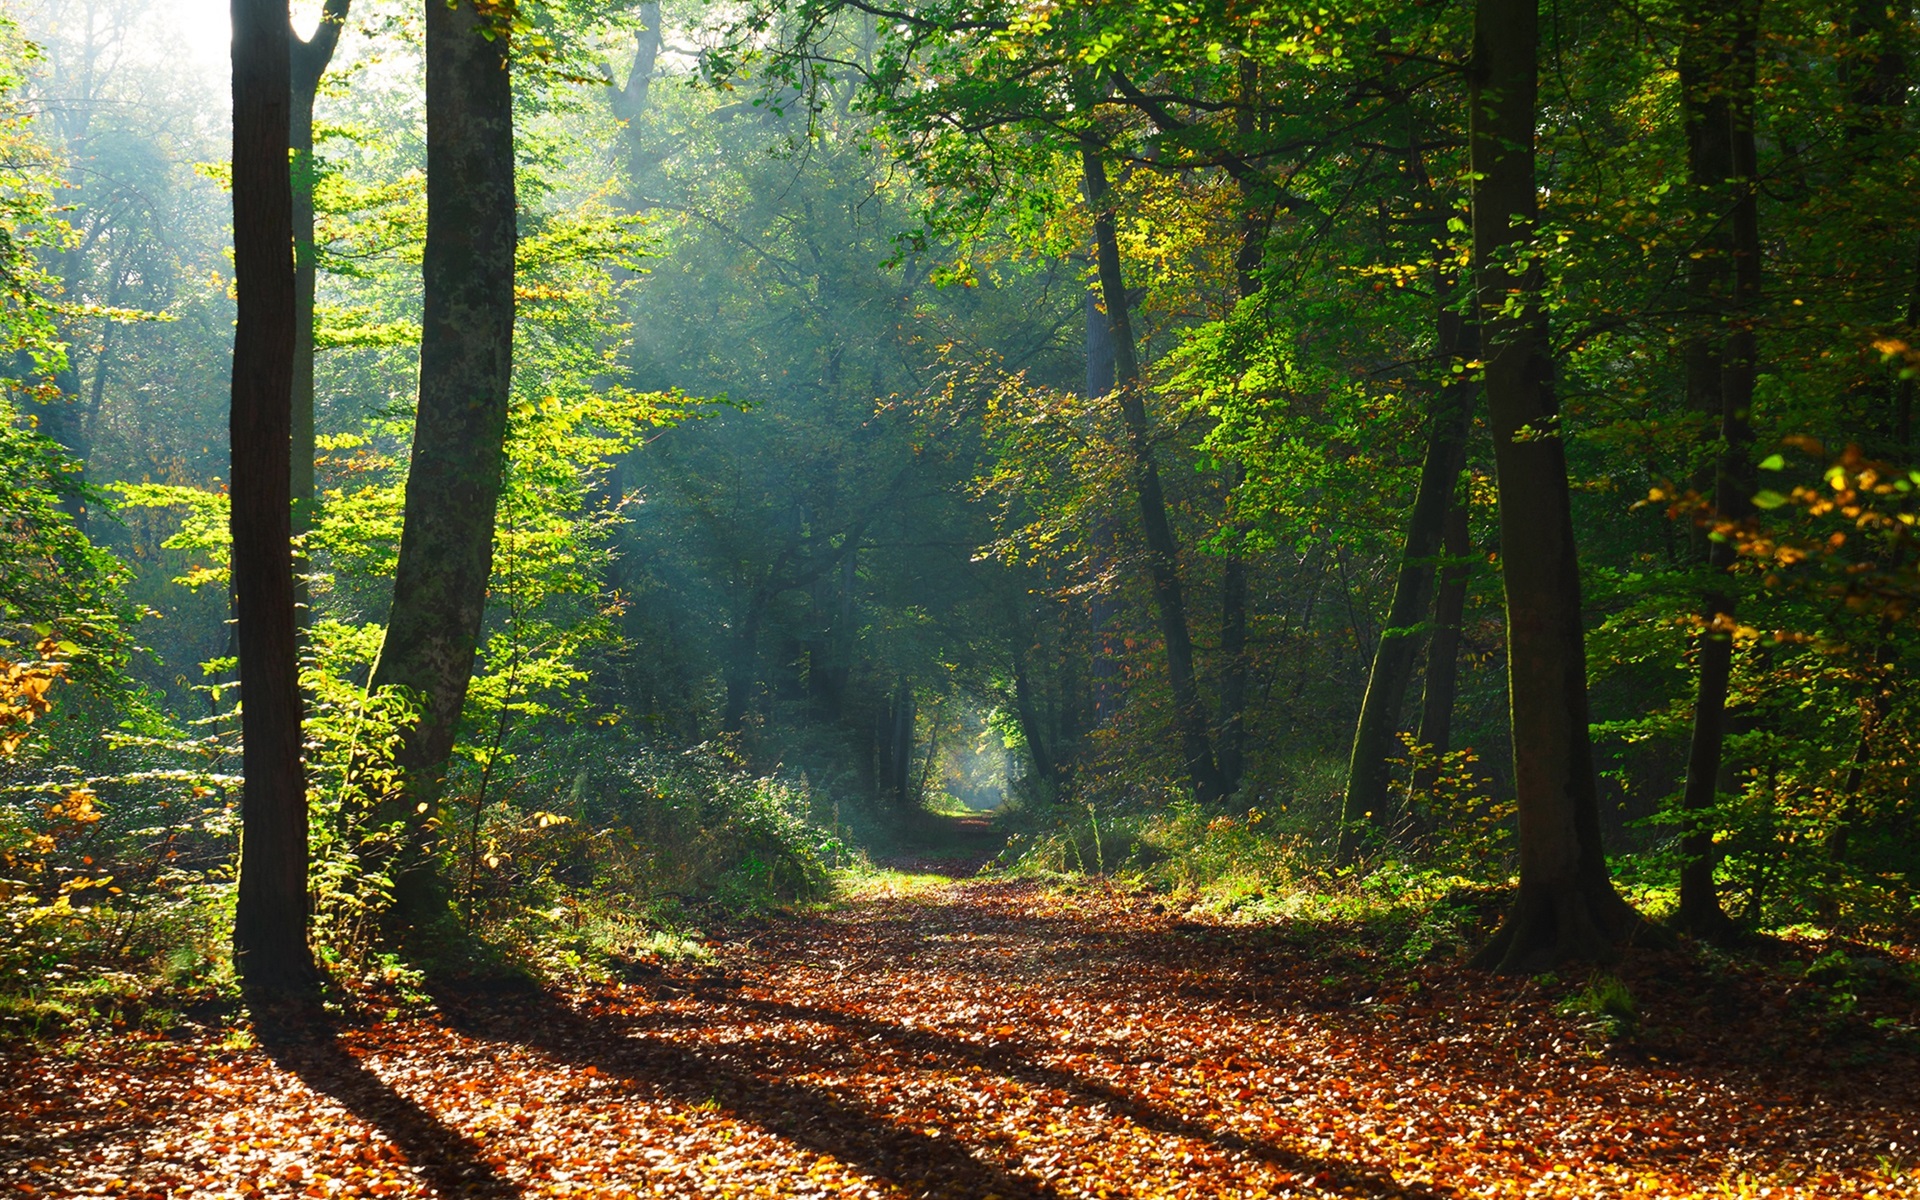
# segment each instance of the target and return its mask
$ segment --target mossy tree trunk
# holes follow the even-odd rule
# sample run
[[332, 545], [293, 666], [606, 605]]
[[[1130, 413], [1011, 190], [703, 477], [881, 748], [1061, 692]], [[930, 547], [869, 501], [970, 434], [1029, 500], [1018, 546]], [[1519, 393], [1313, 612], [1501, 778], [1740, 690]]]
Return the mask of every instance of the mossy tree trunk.
[[[1434, 590], [1436, 563], [1464, 460], [1470, 413], [1471, 390], [1447, 369], [1435, 393], [1428, 421], [1428, 439], [1386, 622], [1377, 641], [1351, 749], [1339, 845], [1339, 859], [1350, 863], [1361, 851], [1369, 829], [1378, 837], [1388, 836], [1399, 821], [1401, 806], [1392, 791], [1392, 760]], [[1462, 357], [1465, 324], [1451, 306], [1452, 282], [1435, 274], [1438, 359], [1449, 368]]]
[[1459, 654], [1470, 569], [1470, 510], [1465, 498], [1456, 494], [1448, 513], [1442, 537], [1445, 565], [1441, 568], [1433, 620], [1433, 633], [1428, 646], [1420, 719], [1415, 739], [1426, 748], [1430, 759], [1412, 774], [1409, 791], [1416, 797], [1429, 793], [1436, 783], [1440, 758], [1452, 749], [1451, 732], [1457, 693]]
[[1209, 719], [1198, 691], [1193, 664], [1193, 649], [1175, 543], [1153, 449], [1127, 301], [1108, 180], [1099, 148], [1089, 140], [1081, 148], [1086, 198], [1093, 217], [1098, 278], [1111, 336], [1117, 389], [1131, 449], [1135, 491], [1142, 518], [1150, 580], [1164, 646], [1183, 763], [1189, 784], [1202, 804], [1223, 799], [1226, 790], [1213, 751]]
[[295, 550], [296, 621], [310, 624], [311, 616], [304, 536], [310, 532], [316, 519], [315, 322], [317, 259], [315, 240], [315, 191], [317, 171], [313, 148], [313, 115], [318, 86], [332, 58], [347, 16], [350, 0], [328, 0], [312, 37], [303, 40], [288, 26], [290, 64], [290, 129], [295, 285], [294, 346], [292, 383], [291, 516], [293, 533], [298, 540]]
[[1494, 442], [1507, 625], [1510, 721], [1519, 824], [1519, 890], [1512, 910], [1475, 962], [1504, 971], [1526, 973], [1566, 959], [1604, 957], [1638, 925], [1638, 916], [1612, 888], [1601, 842], [1596, 779], [1590, 738], [1580, 588], [1565, 450], [1551, 379], [1539, 266], [1530, 260], [1537, 210], [1534, 140], [1537, 112], [1538, 0], [1477, 0], [1469, 78], [1473, 258], [1484, 362], [1484, 387]]
[[[1392, 764], [1434, 589], [1436, 564], [1464, 461], [1472, 398], [1465, 366], [1473, 351], [1474, 329], [1457, 310], [1457, 278], [1438, 262], [1429, 269], [1434, 299], [1435, 361], [1439, 369], [1429, 405], [1426, 447], [1386, 621], [1376, 644], [1351, 747], [1338, 850], [1340, 861], [1353, 862], [1370, 836], [1376, 841], [1390, 836], [1403, 819], [1402, 804], [1394, 792]], [[1430, 213], [1437, 227], [1444, 214], [1428, 174], [1417, 121], [1409, 117], [1407, 167], [1417, 211]]]
[[[1689, 293], [1698, 318], [1708, 325], [1691, 339], [1687, 355], [1688, 402], [1711, 419], [1716, 444], [1711, 477], [1713, 518], [1734, 521], [1749, 515], [1756, 485], [1750, 452], [1756, 342], [1749, 309], [1759, 300], [1761, 266], [1755, 180], [1754, 90], [1758, 0], [1712, 0], [1689, 15], [1680, 61], [1691, 187], [1706, 230], [1690, 259]], [[1714, 538], [1707, 541], [1707, 560], [1717, 579], [1703, 597], [1697, 660], [1698, 683], [1682, 803], [1683, 825], [1678, 925], [1701, 936], [1723, 937], [1731, 931], [1715, 887], [1714, 815], [1718, 809], [1732, 664], [1735, 603], [1727, 577], [1737, 557], [1730, 539]]]
[[426, 5], [427, 229], [422, 269], [424, 298], [418, 403], [393, 604], [374, 685], [403, 687], [417, 699], [421, 714], [398, 751], [405, 784], [400, 814], [414, 831], [396, 879], [395, 924], [400, 926], [437, 917], [446, 900], [434, 864], [433, 828], [481, 633], [505, 461], [514, 309], [515, 195], [511, 90], [505, 13], [479, 14], [471, 0], [452, 5], [433, 0]]

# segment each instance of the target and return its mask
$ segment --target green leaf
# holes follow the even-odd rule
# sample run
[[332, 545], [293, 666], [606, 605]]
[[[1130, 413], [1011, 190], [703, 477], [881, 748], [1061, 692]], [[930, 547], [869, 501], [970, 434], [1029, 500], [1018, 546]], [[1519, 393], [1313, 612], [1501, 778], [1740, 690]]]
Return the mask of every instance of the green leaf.
[[1760, 470], [1775, 471], [1783, 470], [1786, 464], [1784, 457], [1780, 454], [1776, 453], [1769, 456], [1758, 464]]
[[1780, 508], [1788, 503], [1788, 497], [1776, 491], [1770, 490], [1762, 490], [1753, 497], [1752, 502], [1758, 509], [1769, 510]]

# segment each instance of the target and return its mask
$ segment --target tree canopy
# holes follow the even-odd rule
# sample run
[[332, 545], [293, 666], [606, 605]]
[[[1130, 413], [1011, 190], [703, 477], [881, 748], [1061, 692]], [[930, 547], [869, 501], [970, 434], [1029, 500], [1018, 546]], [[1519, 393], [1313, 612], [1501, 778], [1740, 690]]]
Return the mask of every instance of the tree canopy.
[[[1380, 997], [1437, 985], [1532, 998], [1538, 1022], [1590, 1016], [1617, 1049], [1642, 1027], [1634, 990], [1704, 988], [1724, 969], [1769, 996], [1784, 970], [1874, 1054], [1910, 1054], [1911, 1021], [1861, 998], [1916, 994], [1918, 631], [1920, 248], [1915, 12], [1880, 0], [1673, 0], [1566, 7], [1521, 0], [1253, 4], [1179, 0], [534, 0], [446, 3], [233, 1], [231, 61], [217, 70], [175, 0], [25, 5], [0, 24], [0, 897], [0, 1019], [11, 1037], [163, 1026], [201, 1010], [406, 1007], [507, 975], [559, 990], [700, 967], [717, 935], [859, 896], [878, 913], [930, 862], [984, 873], [937, 902], [1000, 938], [1092, 886], [1121, 964], [1160, 964], [1184, 914], [1221, 927], [1237, 955], [1378, 955]], [[975, 1195], [1041, 1187], [949, 1163]]]

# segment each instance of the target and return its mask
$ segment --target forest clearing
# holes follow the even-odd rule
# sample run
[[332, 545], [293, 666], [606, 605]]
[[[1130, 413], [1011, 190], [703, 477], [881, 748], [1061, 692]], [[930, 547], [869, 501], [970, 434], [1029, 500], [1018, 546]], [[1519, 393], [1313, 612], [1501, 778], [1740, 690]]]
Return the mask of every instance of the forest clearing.
[[1920, 12], [1905, 0], [0, 0], [0, 1196], [1920, 1197], [1920, 214]]

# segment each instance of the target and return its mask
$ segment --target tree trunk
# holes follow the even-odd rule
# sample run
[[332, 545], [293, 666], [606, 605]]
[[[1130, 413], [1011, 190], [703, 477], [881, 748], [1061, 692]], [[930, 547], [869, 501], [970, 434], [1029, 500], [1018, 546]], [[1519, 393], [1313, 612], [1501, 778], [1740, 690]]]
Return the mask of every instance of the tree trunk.
[[[53, 375], [54, 395], [47, 399], [32, 398], [28, 401], [38, 430], [63, 448], [79, 468], [76, 479], [68, 480], [59, 489], [60, 504], [77, 528], [86, 533], [89, 517], [84, 488], [87, 464], [91, 449], [79, 409], [82, 385], [79, 373], [73, 361], [71, 344], [66, 365]], [[75, 333], [67, 333], [68, 341], [78, 340]]]
[[1211, 804], [1226, 795], [1213, 753], [1206, 714], [1195, 682], [1192, 646], [1178, 566], [1178, 556], [1152, 448], [1152, 433], [1145, 409], [1105, 169], [1097, 147], [1088, 142], [1081, 149], [1087, 201], [1093, 213], [1098, 273], [1112, 340], [1115, 375], [1134, 460], [1134, 481], [1147, 544], [1149, 571], [1163, 637], [1185, 771], [1198, 801]]
[[[637, 169], [645, 163], [645, 150], [638, 121], [646, 112], [658, 57], [663, 45], [663, 27], [661, 6], [658, 0], [646, 0], [638, 6], [639, 27], [636, 31], [635, 55], [629, 67], [626, 83], [609, 93], [609, 104], [614, 116], [622, 123], [626, 137], [630, 166]], [[613, 85], [611, 66], [605, 68], [608, 85]]]
[[1475, 285], [1484, 343], [1484, 386], [1494, 438], [1507, 621], [1510, 720], [1519, 820], [1519, 890], [1514, 906], [1476, 963], [1510, 972], [1531, 972], [1566, 959], [1603, 957], [1638, 925], [1638, 917], [1611, 886], [1601, 842], [1595, 772], [1589, 731], [1579, 570], [1575, 548], [1565, 450], [1551, 383], [1539, 268], [1526, 262], [1537, 214], [1534, 143], [1537, 114], [1538, 0], [1477, 0], [1469, 84]]
[[294, 317], [291, 192], [288, 174], [288, 59], [284, 0], [232, 0], [233, 185], [237, 308], [230, 415], [232, 574], [241, 687], [243, 752], [242, 841], [234, 935], [235, 965], [250, 988], [294, 990], [311, 984], [316, 976], [307, 937], [309, 924], [307, 814], [303, 767], [290, 542], [289, 453]]
[[1464, 499], [1456, 495], [1449, 509], [1442, 539], [1447, 563], [1441, 570], [1438, 595], [1435, 604], [1433, 634], [1429, 644], [1417, 741], [1429, 751], [1430, 762], [1412, 775], [1410, 790], [1415, 797], [1429, 793], [1436, 781], [1439, 758], [1451, 750], [1451, 726], [1456, 701], [1459, 651], [1470, 570], [1469, 508]]
[[419, 722], [407, 733], [397, 757], [405, 777], [404, 814], [417, 835], [396, 881], [396, 917], [401, 921], [437, 917], [445, 902], [432, 859], [431, 835], [480, 636], [491, 565], [495, 516], [502, 487], [510, 386], [514, 301], [515, 200], [512, 107], [506, 28], [478, 15], [472, 0], [453, 6], [434, 0], [426, 5], [427, 229], [422, 269], [424, 302], [418, 405], [393, 603], [375, 686], [402, 686], [420, 702]]
[[1058, 763], [1048, 745], [1048, 739], [1026, 666], [1026, 650], [1022, 643], [1025, 638], [1024, 630], [1016, 626], [1013, 632], [1012, 664], [1016, 712], [1035, 775], [1053, 785], [1058, 783]]
[[1465, 457], [1470, 395], [1466, 385], [1454, 382], [1451, 368], [1463, 353], [1463, 321], [1452, 309], [1449, 281], [1436, 277], [1436, 349], [1444, 371], [1429, 417], [1428, 441], [1386, 623], [1377, 642], [1352, 745], [1342, 816], [1338, 859], [1349, 863], [1359, 854], [1368, 829], [1378, 837], [1390, 833], [1400, 816], [1392, 791], [1392, 761], [1433, 589], [1435, 563]]
[[[1111, 523], [1103, 516], [1095, 516], [1091, 530], [1089, 556], [1096, 584], [1090, 589], [1087, 600], [1092, 657], [1089, 678], [1094, 726], [1105, 725], [1120, 708], [1120, 667], [1116, 626], [1120, 608], [1104, 584], [1112, 556], [1114, 539]], [[1110, 396], [1116, 386], [1112, 325], [1101, 309], [1098, 288], [1089, 290], [1085, 296], [1086, 397], [1092, 401]]]
[[[1244, 774], [1246, 741], [1245, 714], [1250, 666], [1246, 649], [1248, 624], [1248, 573], [1240, 546], [1236, 543], [1227, 553], [1222, 568], [1220, 710], [1218, 726], [1218, 761], [1223, 793], [1237, 794]], [[1261, 203], [1251, 179], [1243, 177], [1238, 180], [1241, 221], [1235, 260], [1237, 297], [1242, 302], [1253, 299], [1261, 290], [1260, 274], [1274, 209]], [[1239, 74], [1239, 93], [1243, 106], [1235, 121], [1240, 135], [1247, 138], [1253, 134], [1254, 106], [1258, 96], [1259, 67], [1250, 59], [1242, 58]], [[1245, 479], [1244, 467], [1236, 464], [1227, 471], [1228, 513], [1232, 513], [1233, 493]]]
[[897, 686], [895, 697], [891, 706], [891, 725], [889, 741], [888, 785], [896, 806], [904, 810], [911, 804], [911, 773], [913, 753], [913, 735], [916, 727], [914, 695], [910, 685], [903, 679]]
[[[1690, 403], [1717, 416], [1718, 447], [1714, 469], [1714, 516], [1735, 521], [1750, 514], [1755, 482], [1749, 454], [1756, 343], [1750, 312], [1759, 299], [1761, 262], [1755, 190], [1754, 84], [1758, 5], [1752, 0], [1709, 3], [1692, 16], [1682, 48], [1682, 86], [1689, 146], [1690, 181], [1697, 196], [1724, 201], [1730, 220], [1720, 221], [1719, 204], [1710, 204], [1708, 217], [1727, 233], [1704, 240], [1688, 285], [1695, 305], [1712, 325], [1689, 345], [1687, 378]], [[1698, 649], [1698, 686], [1681, 807], [1683, 820], [1678, 926], [1702, 936], [1722, 937], [1731, 932], [1714, 884], [1714, 814], [1717, 810], [1733, 652], [1734, 599], [1724, 586], [1715, 586], [1702, 599], [1703, 628]], [[1721, 537], [1708, 541], [1708, 565], [1725, 580], [1737, 557], [1732, 542]]]
[[314, 200], [317, 173], [313, 150], [313, 114], [318, 85], [334, 54], [351, 0], [329, 0], [312, 37], [303, 41], [289, 26], [287, 33], [290, 58], [290, 131], [295, 284], [294, 347], [292, 382], [291, 517], [293, 534], [299, 539], [295, 551], [296, 620], [303, 626], [312, 622], [305, 539], [315, 521], [315, 358], [314, 329], [317, 276]]
[[1902, 129], [1908, 89], [1908, 63], [1904, 45], [1905, 25], [1911, 18], [1911, 0], [1855, 0], [1848, 24], [1848, 41], [1856, 56], [1841, 61], [1841, 83], [1849, 88], [1850, 109], [1845, 134], [1850, 150], [1864, 159], [1877, 158], [1889, 148], [1877, 142]]
[[941, 731], [941, 720], [944, 714], [942, 708], [937, 705], [930, 718], [928, 740], [919, 781], [908, 806], [913, 809], [924, 809], [937, 764]]
[[1223, 796], [1238, 793], [1244, 773], [1246, 737], [1245, 716], [1249, 674], [1247, 648], [1248, 624], [1248, 580], [1245, 559], [1237, 549], [1226, 553], [1221, 573], [1220, 690], [1218, 733], [1218, 762]]
[[726, 691], [721, 726], [722, 733], [738, 734], [744, 727], [745, 717], [752, 700], [758, 678], [757, 661], [759, 631], [767, 605], [772, 601], [766, 586], [757, 586], [749, 597], [746, 608], [736, 626], [725, 682]]
[[[1842, 83], [1851, 84], [1852, 111], [1846, 131], [1848, 152], [1859, 166], [1875, 161], [1893, 145], [1888, 135], [1901, 133], [1905, 124], [1908, 60], [1900, 38], [1911, 13], [1911, 3], [1886, 4], [1877, 0], [1857, 0], [1848, 35], [1868, 60], [1866, 69], [1845, 63]], [[1895, 696], [1888, 671], [1899, 650], [1896, 618], [1890, 613], [1881, 619], [1871, 660], [1868, 687], [1860, 702], [1861, 722], [1855, 750], [1842, 785], [1841, 811], [1825, 842], [1830, 861], [1844, 862], [1862, 810], [1860, 793], [1873, 760], [1875, 738]], [[1904, 461], [1912, 453], [1915, 380], [1912, 373], [1904, 370], [1893, 386], [1890, 422], [1894, 462]], [[1920, 333], [1920, 256], [1907, 265], [1907, 299], [1897, 336], [1911, 344]], [[1888, 569], [1897, 570], [1906, 556], [1905, 542], [1897, 545]]]

